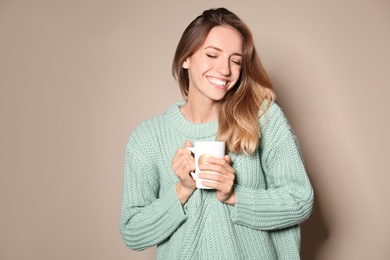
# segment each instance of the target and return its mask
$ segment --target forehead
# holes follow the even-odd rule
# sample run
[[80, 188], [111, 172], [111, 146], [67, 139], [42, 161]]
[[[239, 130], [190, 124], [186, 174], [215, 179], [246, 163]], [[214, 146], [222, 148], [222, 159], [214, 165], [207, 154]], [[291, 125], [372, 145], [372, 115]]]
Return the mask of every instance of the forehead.
[[237, 53], [242, 53], [243, 44], [242, 37], [239, 31], [231, 27], [225, 26], [217, 26], [212, 28], [202, 45], [202, 48], [213, 47], [220, 49], [223, 51]]

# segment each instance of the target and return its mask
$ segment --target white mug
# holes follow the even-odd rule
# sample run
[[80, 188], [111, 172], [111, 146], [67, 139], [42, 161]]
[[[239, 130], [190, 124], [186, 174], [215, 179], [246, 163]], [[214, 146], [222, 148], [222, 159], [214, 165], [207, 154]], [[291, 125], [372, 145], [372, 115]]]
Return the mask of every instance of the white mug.
[[[202, 172], [199, 168], [199, 165], [207, 164], [206, 158], [211, 157], [222, 158], [223, 160], [225, 153], [225, 142], [217, 141], [201, 141], [194, 143], [194, 147], [188, 147], [187, 149], [194, 153], [195, 165], [196, 167], [195, 172], [191, 173], [192, 177], [196, 182], [196, 187], [202, 189], [213, 189], [205, 186], [200, 183], [205, 180], [198, 178], [198, 174]], [[202, 171], [205, 173], [212, 173], [216, 174], [216, 172], [206, 171]]]

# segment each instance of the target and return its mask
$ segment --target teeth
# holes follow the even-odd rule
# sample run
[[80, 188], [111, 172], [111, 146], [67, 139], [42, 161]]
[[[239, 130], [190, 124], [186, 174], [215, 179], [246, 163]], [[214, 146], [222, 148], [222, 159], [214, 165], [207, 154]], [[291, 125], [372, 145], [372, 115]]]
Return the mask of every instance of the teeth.
[[216, 78], [209, 78], [210, 82], [211, 82], [218, 85], [223, 86], [225, 86], [227, 83], [227, 81], [223, 81]]

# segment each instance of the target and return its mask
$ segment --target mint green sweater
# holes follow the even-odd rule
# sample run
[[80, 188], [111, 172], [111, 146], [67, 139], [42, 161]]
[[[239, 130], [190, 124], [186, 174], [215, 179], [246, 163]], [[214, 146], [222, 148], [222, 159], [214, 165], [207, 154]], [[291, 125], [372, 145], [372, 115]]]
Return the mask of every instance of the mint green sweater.
[[300, 224], [308, 218], [311, 212], [313, 200], [313, 191], [304, 167], [297, 140], [278, 104], [273, 104], [259, 120], [262, 131], [260, 147], [251, 157], [240, 154], [230, 154], [236, 174], [236, 184], [234, 188], [236, 195], [236, 205], [232, 206], [218, 201], [214, 191], [197, 189], [183, 207], [179, 201], [176, 192], [176, 185], [179, 180], [171, 168], [171, 161], [176, 151], [187, 139], [193, 142], [200, 140], [216, 140], [218, 120], [203, 124], [194, 124], [185, 119], [179, 109], [183, 102], [178, 102], [169, 108], [166, 113], [143, 122], [133, 131], [126, 146], [120, 229], [125, 244], [135, 250], [142, 250], [157, 244], [157, 259], [165, 260], [178, 259], [222, 260], [279, 259], [293, 260], [299, 259], [300, 239]]

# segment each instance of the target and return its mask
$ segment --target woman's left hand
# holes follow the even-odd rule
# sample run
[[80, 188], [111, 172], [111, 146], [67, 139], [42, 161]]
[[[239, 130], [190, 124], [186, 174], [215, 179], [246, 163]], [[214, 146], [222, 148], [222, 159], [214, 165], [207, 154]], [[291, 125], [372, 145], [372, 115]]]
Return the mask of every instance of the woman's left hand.
[[[231, 159], [229, 155], [225, 155], [224, 159], [212, 157], [207, 158], [207, 163], [199, 166], [202, 173], [197, 176], [202, 179], [203, 179], [202, 184], [205, 186], [215, 189], [217, 198], [220, 201], [229, 204], [234, 205], [236, 201], [234, 190], [235, 173], [233, 168], [230, 165]], [[216, 181], [214, 182], [209, 182], [208, 180]], [[206, 173], [209, 171], [214, 173]]]

